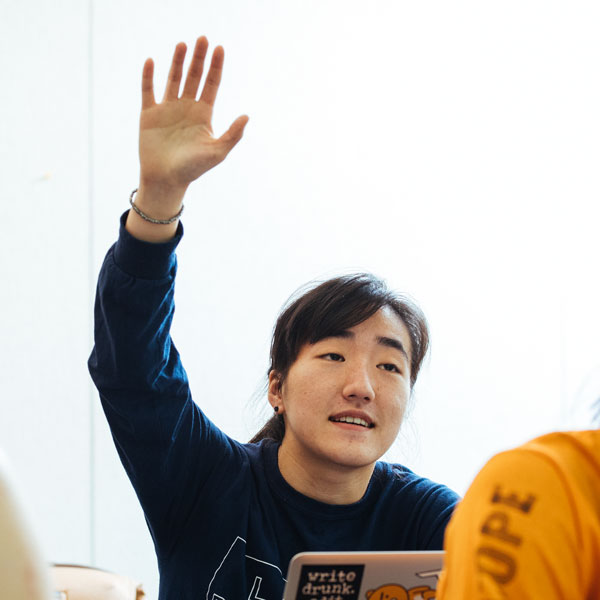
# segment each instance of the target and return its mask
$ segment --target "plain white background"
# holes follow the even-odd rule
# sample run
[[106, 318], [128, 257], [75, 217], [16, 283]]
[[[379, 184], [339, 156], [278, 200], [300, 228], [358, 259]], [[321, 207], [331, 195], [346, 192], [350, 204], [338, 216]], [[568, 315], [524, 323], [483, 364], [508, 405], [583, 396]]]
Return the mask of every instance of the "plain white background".
[[92, 312], [95, 278], [138, 177], [137, 132], [141, 67], [146, 56], [154, 56], [159, 97], [175, 43], [205, 35], [226, 47], [225, 71], [213, 123], [219, 135], [239, 113], [251, 116], [246, 135], [227, 160], [191, 188], [186, 201], [174, 337], [186, 365], [195, 399], [214, 421], [235, 438], [247, 440], [267, 415], [260, 393], [266, 369], [270, 334], [278, 309], [299, 285], [343, 272], [369, 269], [418, 300], [431, 325], [432, 350], [415, 392], [415, 409], [388, 457], [462, 492], [489, 455], [548, 430], [589, 425], [587, 408], [600, 393], [597, 261], [600, 136], [600, 9], [595, 2], [475, 1], [438, 2], [310, 0], [126, 2], [0, 1], [0, 195], [2, 203], [0, 358], [2, 373], [0, 444], [11, 460], [46, 557], [51, 561], [93, 564], [142, 579], [151, 598], [156, 596], [157, 578], [153, 548], [136, 499], [120, 465], [85, 365], [92, 345]]

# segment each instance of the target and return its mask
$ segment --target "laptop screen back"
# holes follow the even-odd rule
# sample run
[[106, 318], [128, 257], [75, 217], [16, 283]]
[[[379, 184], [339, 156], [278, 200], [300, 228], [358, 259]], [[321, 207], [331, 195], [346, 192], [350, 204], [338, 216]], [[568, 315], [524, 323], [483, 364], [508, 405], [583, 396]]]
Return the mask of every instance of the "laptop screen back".
[[442, 568], [444, 552], [435, 552], [308, 552], [298, 554], [291, 559], [283, 600], [429, 600], [435, 598], [438, 577]]

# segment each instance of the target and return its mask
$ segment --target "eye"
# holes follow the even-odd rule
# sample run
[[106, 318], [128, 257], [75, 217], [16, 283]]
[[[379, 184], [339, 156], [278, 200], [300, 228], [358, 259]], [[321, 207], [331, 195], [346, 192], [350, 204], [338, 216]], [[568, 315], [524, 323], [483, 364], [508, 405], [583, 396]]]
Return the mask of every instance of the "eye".
[[327, 360], [339, 362], [343, 362], [345, 360], [344, 357], [336, 353], [327, 353], [320, 356], [323, 358]]
[[401, 374], [401, 372], [399, 368], [394, 364], [390, 363], [386, 363], [378, 365], [378, 368], [390, 372], [398, 373]]

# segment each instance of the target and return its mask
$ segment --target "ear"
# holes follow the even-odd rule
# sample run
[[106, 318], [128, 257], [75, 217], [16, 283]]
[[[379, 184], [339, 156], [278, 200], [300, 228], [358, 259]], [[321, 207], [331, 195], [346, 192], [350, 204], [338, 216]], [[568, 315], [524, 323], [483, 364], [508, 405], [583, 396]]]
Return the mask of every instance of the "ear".
[[273, 370], [269, 373], [268, 380], [268, 400], [273, 409], [277, 406], [279, 409], [279, 414], [282, 414], [283, 410], [282, 385], [281, 376], [277, 371]]

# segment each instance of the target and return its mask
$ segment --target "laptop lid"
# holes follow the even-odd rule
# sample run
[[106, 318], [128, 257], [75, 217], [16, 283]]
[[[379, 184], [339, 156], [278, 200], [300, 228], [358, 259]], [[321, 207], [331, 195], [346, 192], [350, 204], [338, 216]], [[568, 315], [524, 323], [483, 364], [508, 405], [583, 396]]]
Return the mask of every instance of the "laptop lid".
[[429, 600], [434, 598], [439, 574], [442, 570], [444, 551], [420, 551], [418, 552], [305, 552], [295, 555], [290, 562], [284, 594], [284, 600]]

